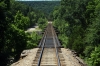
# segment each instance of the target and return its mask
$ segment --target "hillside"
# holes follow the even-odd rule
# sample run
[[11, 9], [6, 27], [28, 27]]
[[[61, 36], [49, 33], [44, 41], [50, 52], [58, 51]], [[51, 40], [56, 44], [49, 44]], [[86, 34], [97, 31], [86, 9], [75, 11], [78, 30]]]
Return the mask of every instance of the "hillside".
[[49, 18], [48, 14], [49, 16], [53, 11], [56, 6], [60, 6], [60, 1], [19, 1], [21, 2], [28, 5], [33, 7], [35, 9], [33, 10], [38, 10], [42, 12], [46, 15], [47, 18]]

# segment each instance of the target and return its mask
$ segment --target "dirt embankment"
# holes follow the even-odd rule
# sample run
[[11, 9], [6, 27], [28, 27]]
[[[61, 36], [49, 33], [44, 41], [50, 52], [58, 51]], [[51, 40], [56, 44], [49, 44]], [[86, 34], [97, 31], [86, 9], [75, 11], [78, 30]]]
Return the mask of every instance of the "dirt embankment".
[[[69, 49], [61, 48], [62, 53], [60, 54], [62, 54], [64, 58], [64, 62], [66, 66], [87, 66], [83, 61], [83, 60], [74, 54], [73, 51], [72, 51]], [[23, 51], [21, 55], [21, 59], [17, 62], [14, 63], [10, 66], [32, 66], [33, 62], [34, 58], [35, 60], [36, 54], [39, 48], [33, 48], [35, 49], [25, 50]]]

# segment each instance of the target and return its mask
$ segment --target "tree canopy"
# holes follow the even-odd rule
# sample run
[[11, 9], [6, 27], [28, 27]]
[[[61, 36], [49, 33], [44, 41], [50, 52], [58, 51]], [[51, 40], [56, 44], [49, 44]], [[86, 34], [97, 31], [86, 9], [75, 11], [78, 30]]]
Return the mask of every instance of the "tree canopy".
[[[0, 0], [0, 66], [6, 66], [8, 64], [9, 66], [9, 63], [10, 59], [8, 58], [14, 58], [14, 62], [15, 61], [19, 60], [21, 52], [25, 49], [28, 49], [33, 48], [37, 46], [39, 41], [41, 37], [40, 35], [37, 35], [37, 33], [33, 33], [31, 34], [25, 33], [25, 30], [30, 27], [36, 25], [36, 23], [42, 26], [41, 27], [41, 28], [45, 26], [46, 26], [47, 22], [46, 18], [42, 12], [38, 11], [36, 12], [33, 8], [33, 7], [27, 5], [20, 2], [17, 2], [13, 0]], [[40, 20], [41, 19], [44, 24], [45, 22], [45, 25], [41, 25], [40, 21], [39, 23]], [[2, 60], [3, 59], [5, 60]]]
[[98, 0], [61, 0], [61, 4], [59, 8], [58, 6], [54, 11], [53, 13], [54, 21], [54, 25], [57, 29], [59, 32], [59, 34], [58, 35], [60, 40], [64, 47], [66, 47], [72, 49], [76, 51], [80, 57], [84, 58], [88, 65], [93, 66], [98, 66], [100, 63], [100, 57], [99, 59], [100, 54], [97, 52], [100, 52], [99, 50], [100, 46], [99, 43], [100, 45], [100, 28], [99, 30], [100, 26], [100, 24], [99, 20], [100, 22], [99, 16], [100, 18], [100, 1]]

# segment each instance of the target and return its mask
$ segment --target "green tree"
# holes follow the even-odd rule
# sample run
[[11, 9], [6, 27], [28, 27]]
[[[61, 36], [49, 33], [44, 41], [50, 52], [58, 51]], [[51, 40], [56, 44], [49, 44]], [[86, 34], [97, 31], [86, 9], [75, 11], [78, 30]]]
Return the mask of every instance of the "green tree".
[[35, 24], [37, 21], [37, 14], [36, 16], [35, 12], [31, 11], [33, 12], [29, 12], [28, 15], [29, 19], [30, 17], [30, 26], [36, 25]]
[[27, 33], [28, 37], [28, 39], [26, 49], [28, 49], [32, 48], [37, 47], [38, 43], [42, 36], [37, 34], [36, 32], [32, 32], [32, 34]]
[[[11, 40], [10, 44], [11, 43], [13, 47], [11, 47], [12, 49], [15, 54], [15, 58], [17, 61], [20, 57], [20, 54], [25, 48], [27, 44], [27, 37], [24, 31], [16, 27], [15, 25], [11, 24], [10, 28], [11, 27], [9, 32], [10, 32]], [[9, 44], [8, 47], [10, 47]]]
[[100, 65], [100, 46], [97, 47], [96, 46], [94, 51], [92, 51], [92, 54], [91, 52], [90, 57], [87, 62], [88, 62], [89, 66], [96, 66]]
[[28, 27], [30, 23], [29, 24], [30, 21], [28, 17], [23, 16], [23, 14], [18, 11], [15, 16], [14, 21], [14, 23], [16, 26], [17, 27], [20, 29], [25, 30], [27, 27], [28, 29]]
[[2, 50], [3, 48], [5, 44], [4, 38], [5, 36], [5, 32], [8, 25], [8, 23], [6, 21], [6, 15], [7, 17], [6, 13], [8, 12], [10, 5], [9, 6], [10, 2], [9, 1], [11, 0], [1, 0], [0, 3], [0, 54], [1, 52], [2, 51], [4, 50]]
[[[54, 20], [54, 25], [57, 29], [60, 34], [57, 36], [60, 36], [60, 38], [59, 38], [63, 44], [65, 44], [64, 46], [69, 48], [72, 49], [73, 49], [83, 56], [84, 56], [85, 59], [89, 59], [91, 56], [91, 60], [87, 60], [90, 62], [88, 64], [92, 66], [98, 66], [99, 62], [99, 60], [96, 60], [99, 55], [97, 52], [97, 55], [92, 55], [95, 54], [95, 50], [94, 49], [95, 47], [100, 48], [99, 46], [100, 42], [100, 34], [99, 36], [100, 30], [100, 18], [99, 20], [100, 14], [100, 1], [98, 0], [81, 0], [83, 1], [79, 0], [61, 0], [61, 4], [60, 7], [53, 12]], [[65, 41], [64, 38], [67, 37], [66, 42], [63, 41]], [[65, 35], [65, 37], [61, 37], [61, 35]], [[90, 53], [93, 52], [92, 54]], [[92, 57], [95, 56], [97, 57]]]
[[45, 28], [47, 24], [47, 20], [42, 18], [39, 18], [38, 20], [38, 24], [40, 28], [44, 29]]

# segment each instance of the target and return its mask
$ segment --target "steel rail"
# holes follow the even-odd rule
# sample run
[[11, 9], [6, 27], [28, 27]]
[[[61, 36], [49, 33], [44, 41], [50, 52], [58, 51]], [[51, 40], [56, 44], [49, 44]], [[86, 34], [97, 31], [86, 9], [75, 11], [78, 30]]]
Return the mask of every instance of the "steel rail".
[[[46, 40], [47, 36], [47, 29], [46, 29], [42, 39], [39, 44], [39, 48], [42, 44], [42, 50], [41, 50], [38, 62], [37, 66], [40, 66], [43, 53]], [[60, 61], [60, 59], [58, 53], [57, 45], [55, 45], [59, 43], [57, 39], [56, 40], [57, 37], [55, 32], [53, 28], [53, 25], [51, 28], [53, 40], [56, 52], [57, 62], [58, 62], [58, 66], [61, 66]], [[48, 27], [47, 26], [47, 28], [48, 28]]]
[[61, 47], [61, 45], [56, 34], [55, 33], [55, 37], [58, 47]]
[[59, 41], [55, 31], [54, 30], [55, 36], [55, 37], [58, 47], [62, 47]]
[[37, 66], [40, 66], [41, 62], [42, 54], [43, 56], [44, 47], [46, 39], [46, 32], [45, 30], [43, 41], [42, 49], [40, 55]]
[[61, 66], [60, 61], [59, 54], [58, 56], [58, 51], [56, 43], [56, 39], [55, 41], [56, 38], [54, 36], [56, 35], [54, 31], [53, 26], [52, 27], [52, 33], [54, 42], [56, 53], [57, 58], [58, 66]]
[[41, 46], [45, 35], [43, 33], [43, 36], [39, 44], [38, 48], [42, 47]]
[[[42, 39], [40, 41], [38, 48], [40, 48], [42, 44], [45, 34], [44, 32]], [[46, 30], [45, 29], [45, 31], [46, 31]]]

